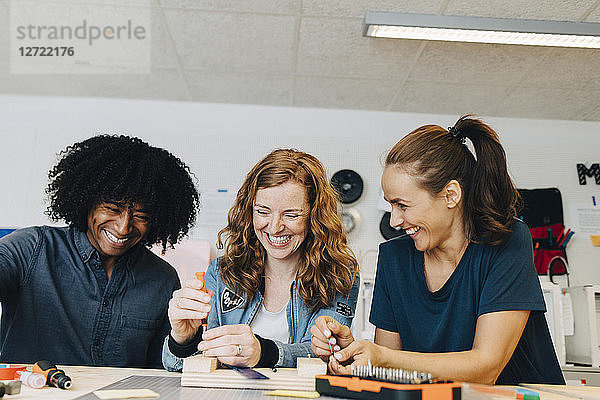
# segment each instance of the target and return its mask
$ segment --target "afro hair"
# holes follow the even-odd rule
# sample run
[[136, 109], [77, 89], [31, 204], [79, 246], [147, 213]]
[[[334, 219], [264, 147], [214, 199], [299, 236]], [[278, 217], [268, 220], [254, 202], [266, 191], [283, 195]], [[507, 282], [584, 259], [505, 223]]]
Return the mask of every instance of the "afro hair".
[[98, 204], [108, 201], [115, 201], [140, 204], [149, 211], [150, 229], [142, 242], [147, 247], [160, 242], [164, 251], [167, 245], [172, 246], [185, 236], [194, 223], [199, 207], [199, 196], [189, 169], [180, 159], [163, 149], [150, 146], [138, 138], [119, 135], [99, 135], [69, 146], [59, 154], [60, 160], [48, 173], [49, 183], [46, 189], [49, 203], [46, 213], [53, 221], [63, 220], [83, 232], [88, 231], [87, 221], [89, 212]]

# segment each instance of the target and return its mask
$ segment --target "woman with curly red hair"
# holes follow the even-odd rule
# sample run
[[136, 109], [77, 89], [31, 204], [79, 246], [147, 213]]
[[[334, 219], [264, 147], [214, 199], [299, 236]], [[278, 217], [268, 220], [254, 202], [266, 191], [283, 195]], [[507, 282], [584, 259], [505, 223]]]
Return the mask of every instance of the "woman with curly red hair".
[[[226, 246], [224, 256], [211, 262], [205, 277], [207, 293], [201, 292], [202, 282], [194, 279], [175, 292], [169, 306], [169, 314], [172, 330], [163, 348], [163, 365], [170, 370], [181, 370], [183, 358], [200, 350], [226, 364], [250, 367], [295, 367], [297, 357], [311, 356], [309, 328], [319, 316], [328, 316], [345, 325], [350, 325], [355, 309], [359, 282], [357, 262], [347, 244], [338, 213], [338, 197], [327, 180], [323, 166], [314, 156], [291, 149], [274, 150], [251, 169], [245, 180], [228, 215], [228, 225], [218, 233], [218, 247]], [[204, 333], [200, 321], [208, 316], [208, 328]]]

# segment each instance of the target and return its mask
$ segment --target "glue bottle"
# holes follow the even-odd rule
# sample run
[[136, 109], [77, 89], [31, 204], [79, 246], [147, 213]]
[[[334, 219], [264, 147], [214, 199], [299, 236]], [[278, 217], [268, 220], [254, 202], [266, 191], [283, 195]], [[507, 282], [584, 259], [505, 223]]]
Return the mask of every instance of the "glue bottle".
[[18, 371], [19, 380], [24, 384], [30, 387], [38, 389], [44, 387], [46, 384], [46, 377], [42, 374], [25, 371]]

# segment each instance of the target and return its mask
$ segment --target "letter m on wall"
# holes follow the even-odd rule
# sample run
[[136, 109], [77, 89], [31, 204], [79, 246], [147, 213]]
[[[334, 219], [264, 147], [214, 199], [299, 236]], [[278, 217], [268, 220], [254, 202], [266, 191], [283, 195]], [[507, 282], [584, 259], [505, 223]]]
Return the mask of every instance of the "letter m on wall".
[[600, 164], [596, 163], [591, 165], [589, 169], [583, 164], [577, 164], [577, 169], [579, 180], [580, 185], [586, 185], [586, 177], [595, 177], [595, 184], [600, 184]]

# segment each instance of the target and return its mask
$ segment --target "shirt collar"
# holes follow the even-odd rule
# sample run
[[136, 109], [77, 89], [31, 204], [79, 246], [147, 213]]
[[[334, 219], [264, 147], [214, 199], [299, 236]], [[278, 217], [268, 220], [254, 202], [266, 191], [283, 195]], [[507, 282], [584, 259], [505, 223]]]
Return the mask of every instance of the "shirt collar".
[[[81, 231], [74, 227], [70, 227], [74, 239], [75, 245], [83, 261], [87, 263], [96, 253], [99, 260], [99, 255], [97, 251], [93, 246], [89, 240], [86, 233]], [[141, 244], [137, 244], [118, 260], [116, 264], [124, 264], [129, 270], [132, 264], [139, 252]]]
[[70, 227], [74, 239], [75, 245], [81, 257], [86, 264], [97, 250], [93, 247], [88, 238], [86, 232], [83, 232], [74, 227]]

